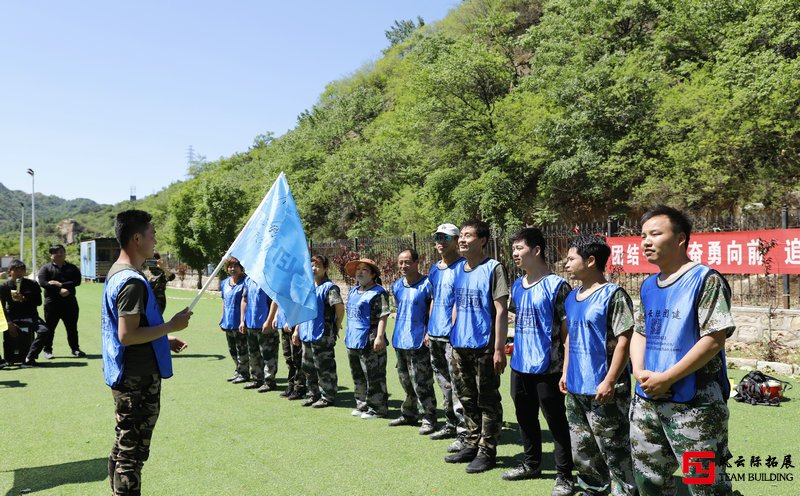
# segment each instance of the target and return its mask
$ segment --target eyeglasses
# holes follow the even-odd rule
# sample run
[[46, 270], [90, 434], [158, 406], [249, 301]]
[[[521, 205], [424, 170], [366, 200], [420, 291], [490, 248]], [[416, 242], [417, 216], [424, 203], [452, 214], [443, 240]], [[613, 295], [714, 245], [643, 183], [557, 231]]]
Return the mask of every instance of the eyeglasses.
[[435, 242], [446, 242], [455, 239], [455, 236], [441, 233], [438, 233], [434, 234], [433, 238]]

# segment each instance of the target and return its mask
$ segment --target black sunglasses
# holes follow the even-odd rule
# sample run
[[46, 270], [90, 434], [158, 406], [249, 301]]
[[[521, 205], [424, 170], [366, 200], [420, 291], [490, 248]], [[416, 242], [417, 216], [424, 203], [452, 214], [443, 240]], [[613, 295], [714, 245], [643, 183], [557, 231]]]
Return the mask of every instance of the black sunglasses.
[[449, 241], [455, 239], [455, 236], [441, 233], [437, 233], [435, 234], [434, 234], [433, 238], [435, 242], [444, 242]]

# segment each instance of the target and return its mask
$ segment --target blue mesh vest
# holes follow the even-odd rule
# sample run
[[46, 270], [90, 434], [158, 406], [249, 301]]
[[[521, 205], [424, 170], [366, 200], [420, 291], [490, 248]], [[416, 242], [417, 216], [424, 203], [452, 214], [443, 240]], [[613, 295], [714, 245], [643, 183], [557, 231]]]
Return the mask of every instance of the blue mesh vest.
[[245, 278], [243, 291], [247, 298], [247, 302], [245, 314], [245, 327], [252, 329], [261, 329], [267, 318], [272, 300], [269, 297], [258, 285], [257, 283], [248, 276]]
[[450, 337], [452, 347], [477, 349], [486, 347], [493, 332], [494, 323], [492, 318], [493, 298], [491, 292], [491, 279], [494, 269], [500, 264], [496, 260], [488, 258], [470, 271], [466, 271], [463, 263], [455, 269], [454, 287], [456, 312], [456, 319]]
[[452, 313], [455, 299], [454, 286], [455, 275], [459, 267], [465, 263], [465, 259], [461, 258], [444, 269], [439, 269], [438, 264], [434, 264], [429, 271], [428, 277], [433, 289], [433, 303], [428, 325], [428, 334], [432, 337], [449, 337], [453, 326]]
[[392, 337], [392, 346], [397, 349], [418, 349], [422, 346], [428, 317], [429, 306], [432, 296], [432, 287], [427, 277], [423, 277], [409, 288], [404, 285], [405, 277], [398, 280], [392, 285], [392, 290], [397, 303], [396, 320]]
[[555, 300], [564, 279], [554, 274], [549, 274], [527, 289], [522, 286], [523, 277], [518, 278], [513, 284], [511, 294], [515, 308], [514, 347], [511, 360], [511, 368], [519, 373], [533, 374], [546, 373], [550, 365], [550, 358], [553, 334], [560, 332], [560, 323], [554, 323]]
[[608, 373], [607, 338], [609, 305], [612, 297], [619, 288], [616, 284], [607, 283], [582, 301], [578, 301], [576, 297], [581, 288], [572, 289], [565, 302], [569, 339], [567, 379], [567, 388], [572, 394], [595, 395], [598, 387]]
[[[119, 341], [117, 299], [120, 290], [129, 280], [134, 278], [142, 281], [146, 288], [147, 294], [145, 314], [149, 326], [153, 327], [163, 324], [163, 318], [149, 282], [140, 274], [133, 270], [127, 269], [116, 273], [105, 282], [101, 314], [101, 339], [104, 377], [106, 384], [113, 387], [119, 383], [124, 373], [124, 352], [126, 347]], [[161, 378], [170, 378], [173, 374], [169, 343], [167, 335], [151, 341]]]
[[346, 347], [350, 349], [364, 349], [367, 345], [372, 324], [371, 319], [371, 309], [370, 304], [373, 298], [378, 297], [382, 294], [386, 294], [386, 290], [381, 285], [376, 285], [361, 294], [358, 293], [359, 286], [353, 287], [349, 293], [346, 307], [347, 317], [347, 324], [345, 340]]
[[219, 324], [221, 329], [228, 330], [234, 329], [238, 330], [241, 319], [241, 303], [244, 287], [245, 277], [231, 288], [230, 283], [233, 279], [229, 277], [222, 281], [220, 288], [223, 304], [223, 310], [221, 319]]
[[[646, 344], [644, 366], [647, 371], [664, 372], [682, 359], [700, 338], [697, 308], [703, 283], [713, 270], [704, 265], [697, 265], [686, 272], [668, 286], [663, 288], [658, 286], [658, 274], [651, 275], [643, 282], [640, 292], [645, 321]], [[674, 383], [670, 389], [672, 395], [669, 401], [680, 402], [687, 402], [693, 399], [697, 390], [697, 371]], [[723, 394], [730, 389], [724, 364], [724, 352], [722, 352], [723, 364], [721, 373], [716, 379], [722, 388]], [[642, 397], [649, 398], [637, 382], [636, 393]]]
[[327, 306], [328, 291], [336, 285], [329, 279], [325, 279], [321, 284], [317, 285], [315, 289], [317, 302], [317, 315], [315, 319], [301, 323], [298, 330], [299, 338], [304, 342], [314, 342], [318, 341], [323, 337], [325, 329], [325, 310]]

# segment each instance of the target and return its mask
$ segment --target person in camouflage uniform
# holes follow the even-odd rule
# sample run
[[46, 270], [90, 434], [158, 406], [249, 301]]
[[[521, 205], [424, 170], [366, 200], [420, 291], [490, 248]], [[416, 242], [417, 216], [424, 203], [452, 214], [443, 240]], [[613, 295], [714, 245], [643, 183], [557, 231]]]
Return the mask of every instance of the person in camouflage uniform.
[[280, 338], [284, 360], [287, 367], [287, 388], [279, 395], [290, 400], [299, 400], [304, 398], [306, 393], [306, 381], [305, 374], [302, 368], [302, 346], [294, 344], [292, 338], [294, 329], [290, 328], [282, 309], [278, 307], [276, 302], [272, 302], [275, 309], [273, 326], [280, 334]]
[[253, 279], [248, 276], [244, 282], [245, 287], [242, 295], [240, 332], [246, 333], [251, 383], [244, 385], [244, 389], [255, 389], [260, 393], [268, 392], [276, 389], [276, 377], [278, 366], [278, 352], [279, 340], [278, 331], [268, 324], [268, 315], [272, 301]]
[[582, 284], [569, 294], [565, 303], [568, 331], [565, 347], [564, 371], [558, 386], [566, 396], [566, 405], [573, 459], [578, 474], [577, 483], [586, 496], [609, 494], [613, 496], [634, 496], [636, 490], [630, 453], [630, 425], [628, 417], [631, 399], [630, 374], [627, 367], [629, 342], [634, 323], [632, 302], [625, 290], [614, 284], [607, 282], [603, 274], [611, 250], [602, 238], [591, 235], [581, 235], [570, 241], [566, 265], [567, 272]]
[[241, 301], [244, 290], [245, 272], [239, 261], [234, 257], [230, 257], [225, 263], [229, 276], [220, 283], [220, 290], [222, 298], [222, 314], [220, 322], [220, 327], [225, 333], [230, 355], [235, 365], [235, 374], [226, 380], [234, 384], [240, 384], [250, 381], [249, 353], [248, 352], [246, 331], [240, 326], [241, 320]]
[[335, 357], [335, 345], [344, 315], [344, 307], [339, 288], [328, 279], [329, 259], [322, 255], [311, 256], [311, 265], [315, 280], [318, 311], [317, 318], [297, 326], [292, 338], [294, 343], [302, 346], [302, 367], [306, 376], [306, 385], [309, 397], [301, 405], [322, 408], [334, 405], [338, 387], [338, 380]]
[[153, 257], [157, 265], [149, 267], [150, 276], [147, 278], [152, 288], [162, 315], [166, 307], [166, 289], [169, 282], [175, 280], [175, 274], [169, 271], [169, 270], [158, 252], [155, 252]]
[[388, 426], [417, 425], [421, 411], [422, 423], [418, 432], [422, 435], [428, 435], [436, 431], [436, 401], [433, 385], [433, 373], [429, 349], [425, 342], [426, 328], [432, 295], [432, 287], [427, 277], [418, 271], [419, 255], [416, 250], [408, 249], [398, 255], [398, 267], [402, 276], [391, 287], [397, 304], [396, 322], [393, 330], [392, 345], [396, 349], [398, 377], [406, 395], [400, 409], [402, 415], [390, 422]]
[[[631, 432], [631, 449], [637, 486], [642, 496], [675, 494], [674, 472], [682, 463], [686, 451], [706, 451], [714, 454], [714, 460], [701, 460], [704, 468], [709, 461], [715, 462], [715, 481], [711, 484], [689, 484], [689, 491], [695, 495], [728, 495], [733, 491], [725, 473], [727, 460], [731, 457], [728, 447], [728, 408], [726, 402], [730, 391], [725, 364], [724, 340], [736, 329], [730, 311], [730, 289], [723, 276], [708, 267], [690, 260], [686, 252], [691, 231], [691, 222], [681, 211], [665, 206], [657, 206], [642, 217], [642, 250], [648, 261], [657, 265], [661, 272], [647, 278], [641, 288], [641, 301], [631, 344], [631, 361], [637, 385], [630, 412]], [[690, 465], [689, 477], [696, 475], [695, 465]]]

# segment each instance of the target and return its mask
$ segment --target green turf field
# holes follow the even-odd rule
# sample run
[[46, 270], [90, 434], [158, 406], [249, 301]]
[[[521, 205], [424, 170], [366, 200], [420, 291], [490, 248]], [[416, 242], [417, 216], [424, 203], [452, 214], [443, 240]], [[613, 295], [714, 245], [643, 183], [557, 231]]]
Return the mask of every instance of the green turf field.
[[[433, 441], [417, 434], [416, 428], [388, 427], [385, 420], [363, 420], [348, 415], [353, 405], [351, 380], [342, 341], [337, 350], [341, 401], [339, 407], [320, 410], [303, 408], [272, 393], [259, 394], [225, 382], [233, 370], [223, 334], [218, 329], [220, 298], [208, 295], [198, 304], [190, 327], [179, 334], [190, 346], [174, 360], [175, 376], [163, 383], [161, 416], [154, 435], [151, 456], [143, 471], [143, 493], [152, 495], [359, 494], [460, 494], [549, 495], [554, 479], [551, 442], [544, 445], [544, 479], [509, 483], [499, 479], [503, 471], [518, 463], [520, 450], [513, 407], [508, 391], [508, 373], [504, 374], [502, 388], [505, 417], [512, 429], [503, 431], [496, 469], [479, 475], [464, 474], [464, 466], [443, 463], [447, 441]], [[86, 283], [79, 288], [81, 346], [90, 359], [69, 358], [63, 326], [57, 329], [54, 359], [38, 370], [0, 369], [0, 496], [34, 493], [48, 495], [108, 495], [106, 459], [113, 440], [114, 419], [111, 395], [103, 380], [99, 348], [99, 302], [103, 286]], [[786, 455], [791, 455], [793, 464], [800, 467], [800, 401], [794, 400], [778, 408], [745, 406], [731, 401], [730, 446], [735, 458], [741, 455], [747, 460], [745, 468], [731, 468], [732, 474], [789, 474], [800, 477], [800, 469], [779, 469]], [[736, 482], [733, 487], [745, 495], [795, 495], [800, 493], [793, 482], [758, 482]], [[394, 354], [390, 349], [388, 378], [391, 417], [397, 416], [402, 392], [394, 368]], [[169, 289], [168, 315], [187, 304], [193, 293]], [[768, 468], [763, 465], [769, 456], [777, 458], [778, 467]], [[762, 467], [750, 468], [750, 458], [759, 455]], [[280, 363], [279, 377], [285, 377], [285, 367]], [[743, 374], [733, 370], [736, 380]]]

